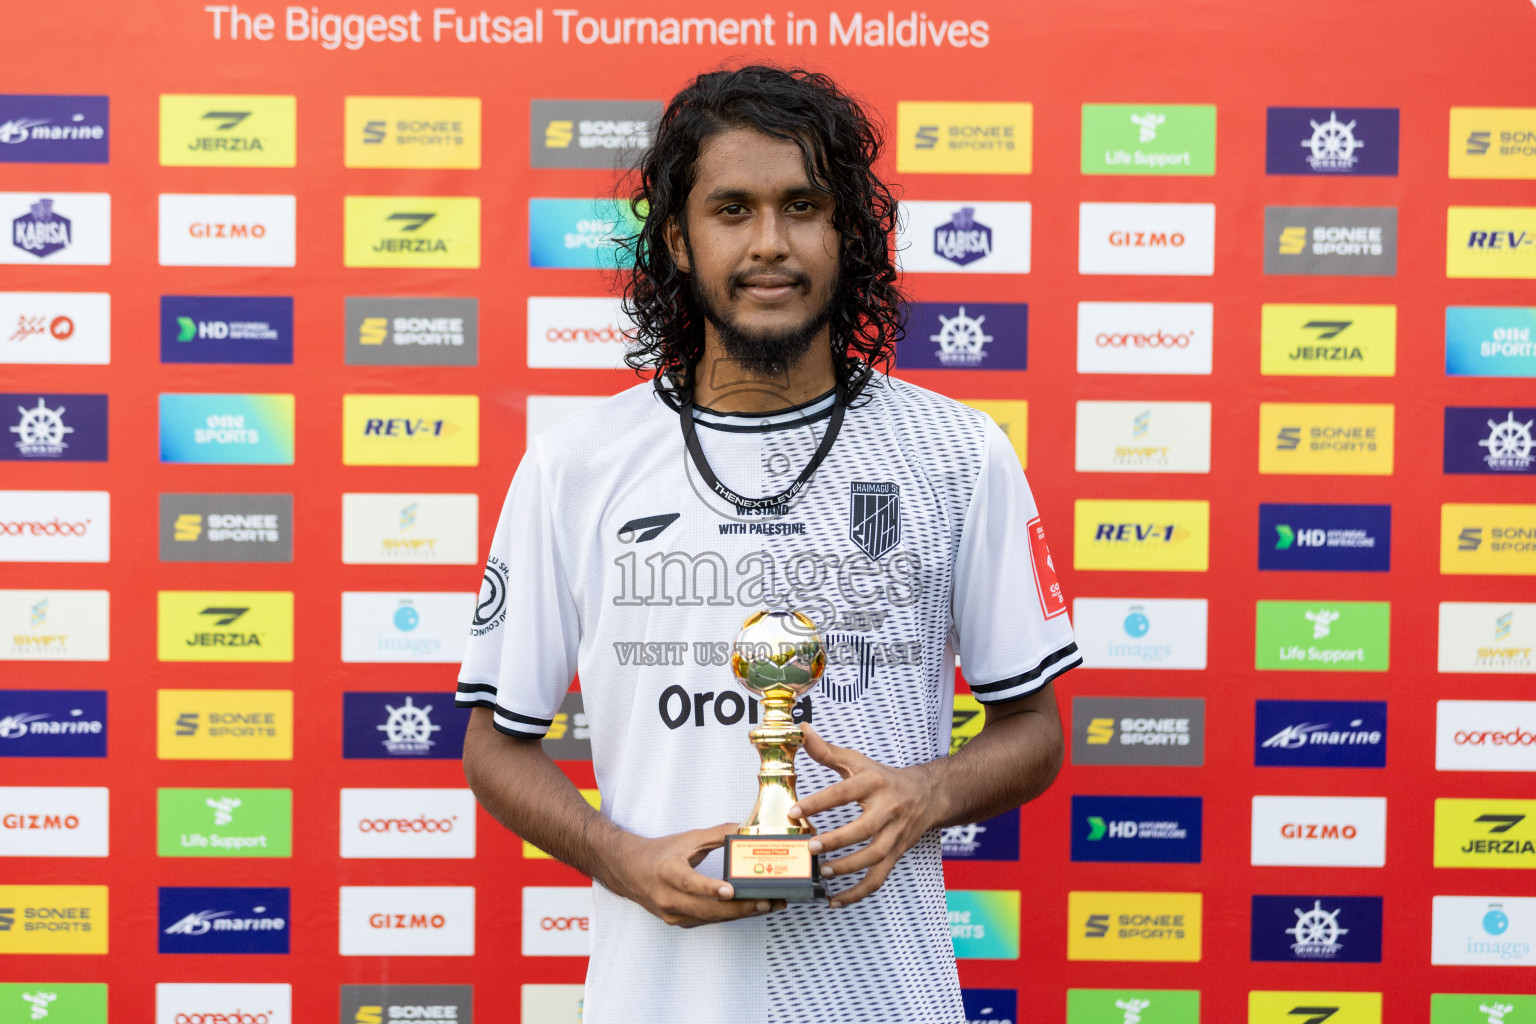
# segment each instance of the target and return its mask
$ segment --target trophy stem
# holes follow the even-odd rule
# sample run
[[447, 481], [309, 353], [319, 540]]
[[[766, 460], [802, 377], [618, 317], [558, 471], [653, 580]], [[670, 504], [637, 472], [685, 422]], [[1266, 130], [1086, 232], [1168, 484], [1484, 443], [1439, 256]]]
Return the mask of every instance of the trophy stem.
[[795, 758], [804, 741], [803, 731], [792, 721], [793, 696], [782, 691], [770, 691], [763, 699], [764, 716], [762, 725], [750, 732], [749, 739], [758, 750], [761, 760], [758, 797], [750, 815], [737, 831], [743, 835], [814, 835], [817, 830], [807, 819], [790, 815], [789, 810], [797, 801]]

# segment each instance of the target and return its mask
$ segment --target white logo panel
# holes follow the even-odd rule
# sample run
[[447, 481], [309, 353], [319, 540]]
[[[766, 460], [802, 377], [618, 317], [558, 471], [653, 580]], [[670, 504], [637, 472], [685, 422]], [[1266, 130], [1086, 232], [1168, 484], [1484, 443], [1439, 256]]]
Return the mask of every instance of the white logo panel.
[[342, 597], [342, 640], [341, 661], [346, 662], [462, 663], [477, 596], [472, 593], [416, 592], [343, 592]]
[[526, 404], [526, 438], [530, 440], [564, 420], [604, 400], [606, 396], [559, 396], [529, 395]]
[[1536, 701], [1516, 701], [1439, 700], [1437, 704], [1436, 749], [1436, 770], [1441, 771], [1483, 771], [1528, 772], [1536, 771]]
[[1528, 966], [1536, 963], [1536, 898], [1518, 897], [1434, 896], [1432, 902], [1432, 941], [1431, 964], [1442, 965]]
[[1077, 372], [1087, 374], [1208, 375], [1213, 371], [1213, 303], [1113, 302], [1079, 302], [1077, 325]]
[[478, 496], [474, 494], [382, 493], [343, 493], [342, 498], [343, 519], [342, 560], [344, 564], [413, 564], [478, 565]]
[[1031, 263], [1032, 208], [1029, 202], [984, 202], [956, 200], [901, 202], [898, 214], [897, 259], [902, 272], [967, 273], [1003, 273], [1028, 274]]
[[476, 847], [476, 800], [469, 789], [343, 789], [340, 796], [340, 856], [345, 859], [373, 858], [386, 859], [473, 859]]
[[522, 888], [523, 904], [522, 956], [588, 956], [590, 950], [591, 886], [570, 887], [526, 887]]
[[471, 887], [400, 886], [341, 886], [340, 891], [340, 954], [344, 956], [473, 956], [475, 949], [475, 889]]
[[1084, 203], [1080, 204], [1079, 273], [1085, 275], [1211, 276], [1214, 271], [1214, 246], [1215, 204], [1155, 203]]
[[1125, 669], [1205, 669], [1207, 664], [1207, 637], [1208, 601], [1202, 599], [1078, 598], [1073, 600], [1072, 624], [1085, 667]]
[[283, 984], [157, 983], [155, 1024], [292, 1024], [291, 1001], [291, 985]]
[[108, 562], [110, 557], [110, 494], [105, 491], [0, 491], [0, 562]]
[[530, 297], [527, 301], [527, 366], [534, 368], [623, 369], [627, 341], [623, 332], [632, 328], [634, 323], [623, 313], [621, 299], [605, 297]]
[[0, 292], [0, 364], [57, 365], [103, 365], [110, 363], [110, 297], [108, 293]]
[[84, 265], [109, 265], [111, 261], [111, 198], [109, 193], [19, 192], [0, 192], [0, 220], [8, 237], [0, 247], [0, 264], [46, 265], [51, 264]]
[[1286, 796], [1254, 796], [1252, 802], [1251, 864], [1256, 865], [1382, 867], [1385, 863], [1387, 798], [1367, 797]]
[[108, 815], [109, 790], [104, 787], [0, 787], [0, 856], [28, 857], [108, 857], [109, 830]]
[[1211, 406], [1209, 402], [1158, 402], [1078, 401], [1076, 408], [1076, 471], [1081, 472], [1163, 473], [1206, 473], [1210, 472]]
[[106, 661], [109, 657], [109, 592], [104, 590], [0, 590], [0, 660], [39, 661]]
[[159, 197], [159, 265], [172, 266], [294, 267], [296, 251], [296, 203], [293, 195], [182, 194], [162, 193]]
[[1536, 672], [1536, 607], [1536, 603], [1496, 602], [1442, 602], [1439, 606], [1438, 670], [1442, 673], [1527, 674]]
[[521, 989], [521, 1020], [543, 1024], [582, 1024], [585, 987], [579, 984], [522, 984]]

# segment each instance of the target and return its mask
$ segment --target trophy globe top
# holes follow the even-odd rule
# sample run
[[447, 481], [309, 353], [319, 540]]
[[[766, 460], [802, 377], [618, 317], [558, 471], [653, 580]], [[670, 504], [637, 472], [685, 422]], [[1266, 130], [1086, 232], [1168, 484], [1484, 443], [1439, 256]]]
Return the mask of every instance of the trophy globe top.
[[731, 659], [733, 673], [739, 684], [765, 701], [791, 703], [814, 686], [825, 670], [826, 654], [814, 624], [805, 614], [793, 611], [758, 611], [746, 620], [733, 645]]

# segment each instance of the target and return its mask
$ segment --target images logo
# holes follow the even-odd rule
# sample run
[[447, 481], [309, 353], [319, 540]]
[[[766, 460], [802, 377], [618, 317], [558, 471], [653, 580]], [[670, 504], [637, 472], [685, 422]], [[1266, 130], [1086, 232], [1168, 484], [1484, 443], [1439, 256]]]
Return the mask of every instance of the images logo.
[[1281, 796], [1254, 796], [1252, 802], [1251, 857], [1252, 865], [1382, 867], [1385, 863], [1386, 799], [1373, 797]]
[[0, 954], [106, 954], [108, 950], [108, 887], [97, 885], [0, 885]]
[[1265, 375], [1351, 376], [1395, 376], [1396, 307], [1391, 305], [1314, 305], [1265, 303], [1261, 315], [1261, 373]]
[[1210, 374], [1212, 365], [1212, 334], [1213, 306], [1209, 303], [1158, 303], [1082, 302], [1078, 304], [1077, 339], [1077, 372], [1082, 373], [1170, 374]]
[[106, 692], [73, 690], [22, 690], [0, 689], [0, 757], [106, 757]]
[[1277, 275], [1395, 276], [1397, 267], [1397, 209], [1389, 207], [1293, 207], [1271, 206], [1265, 208], [1265, 230], [1264, 273]]
[[584, 100], [530, 100], [530, 166], [536, 168], [585, 168], [611, 171], [651, 145], [655, 126], [662, 115], [662, 104], [648, 101]]
[[590, 950], [591, 886], [571, 886], [567, 887], [522, 887], [523, 906], [521, 955], [526, 956], [588, 956]]
[[1536, 963], [1536, 898], [1485, 896], [1434, 896], [1432, 902], [1432, 964], [1503, 966], [1526, 966]]
[[1319, 108], [1269, 107], [1267, 113], [1266, 174], [1278, 175], [1396, 176], [1398, 172], [1399, 112], [1397, 108]]
[[1196, 990], [1145, 990], [1067, 989], [1067, 1024], [1200, 1024], [1200, 992]]
[[460, 758], [468, 716], [451, 708], [451, 697], [441, 692], [410, 693], [388, 692], [349, 692], [344, 694], [344, 758], [404, 758], [455, 759]]
[[1124, 698], [1073, 697], [1072, 702], [1072, 763], [1076, 765], [1202, 765], [1205, 734], [1204, 699]]
[[156, 1007], [155, 1024], [291, 1024], [292, 991], [289, 984], [273, 984], [159, 983], [155, 985]]
[[1451, 307], [1446, 310], [1446, 375], [1451, 376], [1513, 377], [1536, 377], [1536, 307]]
[[293, 592], [239, 592], [159, 591], [158, 596], [159, 625], [157, 658], [161, 661], [249, 661], [288, 662], [293, 661]]
[[0, 857], [108, 857], [108, 790], [104, 787], [0, 787]]
[[1121, 501], [1080, 499], [1074, 502], [1074, 569], [1083, 570], [1182, 571], [1204, 572], [1208, 569], [1209, 503], [1204, 501]]
[[1079, 273], [1085, 275], [1144, 275], [1211, 276], [1214, 271], [1215, 204], [1149, 203], [1084, 203], [1080, 204], [1079, 231]]
[[1198, 797], [1074, 796], [1072, 800], [1071, 861], [1079, 862], [1200, 863], [1202, 847], [1202, 800]]
[[638, 233], [639, 225], [627, 205], [608, 200], [545, 198], [529, 198], [529, 266], [538, 268], [603, 269], [628, 269], [630, 256], [619, 243], [620, 238]]
[[293, 739], [293, 697], [292, 690], [162, 690], [157, 691], [157, 755], [158, 759], [223, 760], [291, 760]]
[[1444, 451], [1444, 473], [1449, 474], [1525, 475], [1536, 474], [1536, 408], [1503, 406], [1499, 407], [1446, 407], [1445, 412]]
[[296, 167], [296, 97], [290, 96], [222, 95], [160, 95], [160, 133], [159, 162], [161, 166], [211, 166]]
[[0, 590], [0, 661], [107, 661], [109, 656], [109, 595], [107, 591], [74, 591]]
[[473, 616], [477, 596], [472, 593], [414, 593], [342, 592], [342, 662], [376, 662], [461, 663], [467, 638], [465, 625]]
[[1023, 303], [914, 303], [910, 305], [906, 337], [897, 347], [897, 368], [926, 369], [964, 369], [1025, 370], [1027, 365], [1028, 305]]
[[1255, 733], [1255, 765], [1273, 767], [1351, 767], [1384, 768], [1386, 764], [1386, 702], [1259, 700], [1256, 704]]
[[1449, 177], [1455, 179], [1471, 178], [1490, 179], [1536, 179], [1536, 108], [1498, 108], [1452, 107], [1450, 111], [1449, 150]]
[[1020, 829], [1018, 812], [1010, 811], [976, 823], [944, 827], [941, 837], [941, 854], [946, 860], [1018, 861]]
[[291, 297], [260, 297], [176, 296], [161, 296], [160, 358], [162, 363], [266, 364], [293, 364], [293, 301]]
[[959, 200], [955, 201], [910, 201], [900, 203], [897, 249], [899, 263], [905, 272], [968, 273], [1030, 273], [1032, 210], [1028, 202], [991, 202]]
[[1210, 463], [1211, 407], [1209, 402], [1138, 402], [1078, 401], [1076, 407], [1076, 468], [1078, 472], [1208, 473]]
[[478, 299], [431, 298], [347, 297], [346, 302], [346, 363], [352, 365], [474, 366], [478, 364]]
[[1086, 667], [1128, 669], [1205, 669], [1207, 659], [1207, 601], [1202, 599], [1114, 599], [1078, 598], [1073, 601], [1072, 621]]
[[1069, 893], [1068, 960], [1199, 962], [1202, 948], [1202, 894], [1197, 892], [1103, 892], [1073, 891]]
[[162, 954], [190, 953], [285, 954], [289, 953], [289, 888], [236, 888], [160, 887], [158, 906], [158, 951]]
[[481, 167], [481, 99], [475, 97], [345, 96], [344, 105], [345, 168], [434, 168], [477, 169]]
[[160, 266], [294, 267], [296, 256], [296, 201], [293, 195], [163, 194], [159, 195], [159, 262]]
[[1276, 896], [1254, 895], [1252, 899], [1251, 961], [1310, 962], [1381, 962], [1382, 920], [1382, 897], [1320, 896]]
[[40, 260], [52, 264], [110, 265], [111, 221], [110, 195], [106, 193], [32, 193], [0, 192], [0, 223], [8, 223], [11, 245], [0, 247], [0, 264], [37, 264]]
[[0, 95], [0, 163], [89, 163], [104, 164], [109, 162], [109, 97], [94, 95]]
[[1446, 276], [1450, 278], [1509, 279], [1536, 279], [1536, 207], [1452, 207], [1447, 210]]
[[1488, 800], [1439, 798], [1435, 800], [1434, 866], [1452, 868], [1536, 868], [1536, 800]]
[[108, 562], [110, 547], [110, 494], [104, 491], [0, 491], [0, 562]]
[[342, 560], [344, 564], [478, 564], [478, 496], [473, 494], [387, 494], [343, 493], [342, 498], [343, 523]]
[[1305, 404], [1260, 402], [1260, 474], [1391, 475], [1393, 471], [1394, 431], [1394, 405]]
[[1440, 570], [1442, 574], [1536, 575], [1536, 505], [1498, 505], [1442, 504]]
[[1475, 701], [1441, 700], [1437, 705], [1436, 748], [1436, 771], [1536, 771], [1536, 701]]
[[1103, 174], [1126, 175], [1213, 175], [1215, 171], [1216, 109], [1215, 105], [1166, 105], [1084, 104], [1081, 116], [1081, 173], [1085, 175]]
[[291, 857], [292, 844], [292, 791], [288, 789], [188, 789], [162, 788], [157, 790], [157, 853], [163, 857]]
[[476, 821], [476, 801], [469, 789], [346, 789], [341, 789], [340, 856], [344, 859], [369, 858], [443, 859], [471, 859], [475, 857]]
[[984, 890], [948, 890], [946, 896], [950, 933], [957, 959], [1017, 959], [1019, 955], [1020, 915], [1020, 893], [1016, 891]]
[[480, 267], [480, 198], [475, 196], [367, 196], [349, 195], [344, 197], [345, 236], [343, 257], [345, 267], [398, 267], [474, 269]]
[[1386, 602], [1310, 602], [1261, 600], [1256, 603], [1255, 667], [1259, 669], [1287, 669], [1321, 671], [1387, 671], [1390, 642], [1390, 604]]
[[901, 101], [897, 105], [897, 168], [900, 173], [1031, 174], [1033, 105], [1029, 103], [991, 102], [962, 103]]
[[294, 396], [290, 394], [180, 394], [162, 393], [159, 397], [160, 423], [160, 461], [166, 463], [290, 465], [294, 463]]
[[1321, 505], [1261, 504], [1259, 511], [1259, 570], [1339, 571], [1368, 571], [1385, 572], [1390, 569], [1391, 539], [1391, 505]]
[[1382, 994], [1373, 992], [1263, 991], [1249, 991], [1247, 1024], [1382, 1024]]
[[385, 466], [476, 466], [479, 460], [478, 395], [366, 394], [343, 394], [343, 464]]
[[[397, 1021], [426, 1020], [451, 1024], [471, 1024], [473, 1008], [472, 985], [452, 985], [342, 984], [341, 989], [341, 1024], [380, 1024]], [[545, 1020], [524, 1014], [525, 1019]]]
[[284, 494], [161, 494], [159, 502], [159, 559], [163, 562], [292, 562], [293, 496]]

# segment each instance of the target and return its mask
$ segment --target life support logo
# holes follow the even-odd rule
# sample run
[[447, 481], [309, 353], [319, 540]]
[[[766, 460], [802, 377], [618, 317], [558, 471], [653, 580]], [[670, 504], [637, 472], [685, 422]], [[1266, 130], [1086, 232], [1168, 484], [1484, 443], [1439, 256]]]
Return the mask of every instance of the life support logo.
[[1150, 1024], [1200, 1024], [1200, 992], [1196, 990], [1165, 990], [1067, 989], [1067, 1024]]
[[1145, 961], [1198, 962], [1202, 955], [1203, 895], [1196, 892], [1104, 892], [1074, 891], [1069, 893], [1068, 959], [1090, 961]]
[[472, 859], [476, 853], [476, 802], [468, 789], [341, 789], [340, 856], [344, 859], [370, 858], [393, 859]]
[[523, 887], [522, 892], [523, 911], [521, 952], [523, 956], [587, 956], [590, 951], [591, 886], [568, 887]]
[[475, 891], [473, 887], [433, 887], [343, 886], [340, 890], [340, 954], [346, 956], [474, 956]]

